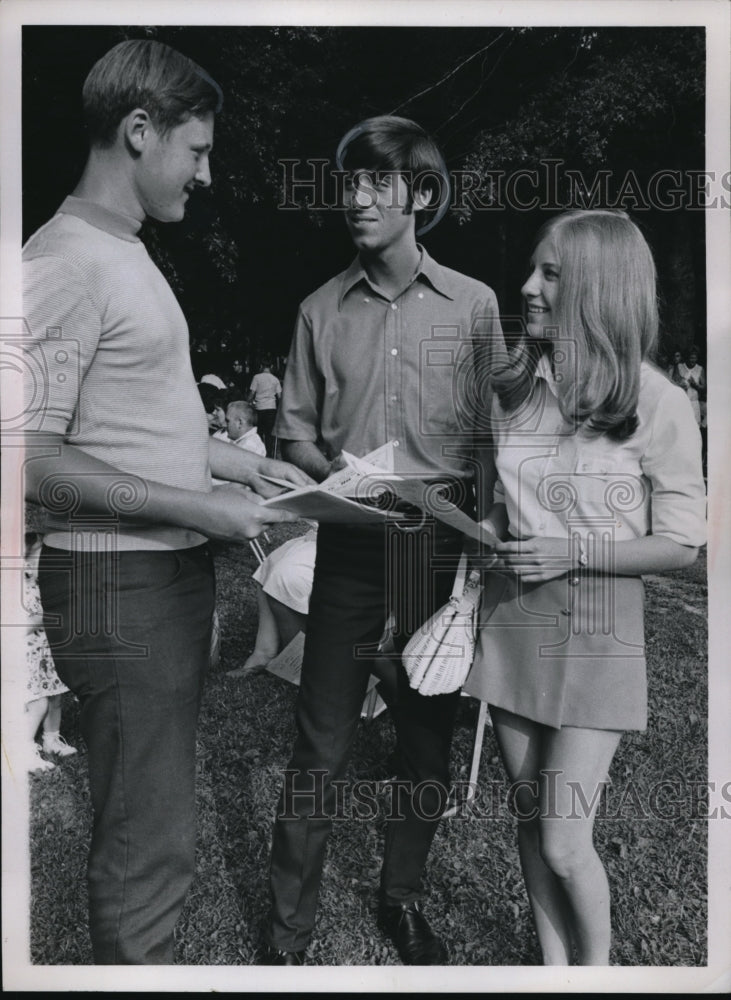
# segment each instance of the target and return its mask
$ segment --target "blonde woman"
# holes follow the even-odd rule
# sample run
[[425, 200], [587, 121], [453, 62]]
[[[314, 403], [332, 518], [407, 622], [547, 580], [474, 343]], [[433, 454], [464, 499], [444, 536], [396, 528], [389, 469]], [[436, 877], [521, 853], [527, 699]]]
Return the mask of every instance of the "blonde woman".
[[538, 234], [524, 287], [525, 337], [496, 380], [492, 415], [499, 478], [489, 520], [501, 539], [497, 562], [486, 574], [478, 652], [467, 689], [488, 701], [501, 755], [513, 788], [521, 864], [545, 964], [608, 965], [610, 944], [610, 907], [607, 877], [593, 845], [593, 826], [601, 791], [623, 731], [646, 728], [647, 689], [643, 639], [643, 575], [690, 566], [705, 538], [705, 502], [699, 433], [686, 394], [649, 362], [657, 337], [655, 270], [651, 252], [641, 233], [623, 212], [570, 211], [550, 220]]

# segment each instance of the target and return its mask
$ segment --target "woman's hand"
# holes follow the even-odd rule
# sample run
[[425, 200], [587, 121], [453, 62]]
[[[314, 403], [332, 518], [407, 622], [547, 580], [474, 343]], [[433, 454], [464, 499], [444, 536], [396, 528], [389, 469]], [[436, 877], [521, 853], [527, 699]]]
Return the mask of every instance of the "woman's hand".
[[[498, 542], [500, 532], [508, 527], [506, 522], [503, 528], [497, 525], [502, 522], [500, 518], [487, 517], [477, 523], [482, 531], [482, 538], [478, 540], [465, 535], [463, 541], [463, 551], [468, 554], [470, 567], [479, 569], [502, 568], [503, 564], [497, 553], [495, 546]], [[500, 510], [505, 511], [504, 505], [500, 505]], [[497, 510], [497, 507], [493, 507], [493, 512]]]
[[[661, 534], [611, 543], [607, 546], [587, 546], [588, 561], [585, 568], [590, 572], [612, 575], [638, 576], [643, 574], [664, 572], [685, 568], [695, 562], [698, 548], [679, 543]], [[578, 568], [577, 554], [568, 537], [534, 537], [518, 542], [514, 541], [501, 543], [495, 549], [502, 565], [527, 582], [539, 582], [551, 579]]]
[[503, 542], [497, 545], [495, 551], [504, 566], [509, 569], [526, 582], [542, 582], [563, 575], [573, 568], [570, 543], [569, 538], [550, 537], [544, 538], [534, 537], [520, 541]]

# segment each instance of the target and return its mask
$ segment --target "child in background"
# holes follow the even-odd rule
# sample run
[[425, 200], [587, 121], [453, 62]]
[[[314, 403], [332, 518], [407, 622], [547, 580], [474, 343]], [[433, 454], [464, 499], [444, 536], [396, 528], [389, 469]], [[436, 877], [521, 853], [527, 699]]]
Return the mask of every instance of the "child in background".
[[[24, 576], [24, 604], [28, 618], [27, 645], [26, 650], [27, 690], [26, 713], [28, 725], [27, 771], [51, 771], [56, 765], [40, 756], [41, 747], [45, 753], [65, 757], [77, 753], [76, 748], [69, 745], [59, 732], [62, 706], [62, 696], [68, 689], [57, 676], [43, 625], [43, 613], [37, 579], [41, 542], [41, 537], [30, 531], [26, 536], [26, 550]], [[35, 741], [41, 729], [41, 745]]]

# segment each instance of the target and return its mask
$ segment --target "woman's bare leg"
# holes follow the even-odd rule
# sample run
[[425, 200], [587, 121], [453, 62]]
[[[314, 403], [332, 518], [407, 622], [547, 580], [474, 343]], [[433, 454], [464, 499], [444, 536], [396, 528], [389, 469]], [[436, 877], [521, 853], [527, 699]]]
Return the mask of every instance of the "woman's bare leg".
[[549, 965], [567, 965], [571, 963], [572, 948], [570, 907], [562, 883], [544, 862], [540, 848], [540, 773], [544, 736], [546, 727], [490, 705], [490, 712], [496, 737], [505, 768], [515, 792], [513, 805], [518, 821], [518, 843], [520, 860], [544, 964]]
[[307, 615], [296, 611], [272, 597], [266, 596], [271, 613], [276, 623], [281, 648], [287, 646], [297, 633], [306, 631]]
[[258, 615], [257, 632], [254, 649], [241, 667], [226, 672], [228, 677], [239, 678], [265, 670], [267, 665], [277, 654], [281, 648], [279, 633], [276, 621], [269, 604], [269, 601], [262, 588], [257, 582], [256, 587]]
[[542, 766], [540, 850], [543, 860], [560, 883], [570, 906], [572, 932], [578, 965], [608, 965], [611, 935], [609, 887], [605, 870], [593, 844], [593, 827], [602, 792], [621, 734], [617, 731], [564, 727], [559, 730], [549, 730], [546, 738]]

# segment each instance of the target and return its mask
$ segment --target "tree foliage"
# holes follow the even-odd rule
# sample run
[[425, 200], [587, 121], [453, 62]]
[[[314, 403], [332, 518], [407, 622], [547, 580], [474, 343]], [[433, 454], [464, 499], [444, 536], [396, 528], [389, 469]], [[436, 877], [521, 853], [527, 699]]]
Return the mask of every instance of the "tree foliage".
[[[26, 234], [43, 222], [72, 188], [83, 164], [85, 145], [80, 123], [80, 89], [87, 71], [101, 54], [122, 38], [144, 34], [168, 43], [194, 58], [218, 80], [226, 99], [217, 121], [212, 190], [191, 200], [186, 221], [179, 226], [146, 225], [145, 238], [183, 303], [194, 338], [227, 345], [229, 353], [285, 352], [299, 299], [347, 264], [352, 252], [338, 212], [307, 209], [303, 193], [300, 210], [282, 210], [282, 159], [332, 159], [340, 137], [359, 120], [373, 114], [396, 113], [415, 118], [438, 138], [451, 170], [470, 170], [486, 180], [492, 172], [524, 170], [550, 160], [586, 174], [608, 169], [618, 184], [631, 169], [642, 185], [657, 169], [704, 169], [704, 34], [701, 28], [604, 28], [170, 27], [33, 27], [24, 29], [24, 177]], [[510, 204], [485, 212], [459, 206], [426, 238], [430, 249], [446, 262], [491, 283], [508, 307], [514, 303], [527, 247], [546, 210], [523, 211]], [[649, 212], [642, 219], [665, 273], [674, 275], [662, 291], [668, 303], [668, 340], [703, 342], [703, 214]]]
[[[577, 29], [573, 36], [553, 33], [536, 40], [542, 71], [534, 75], [507, 121], [478, 130], [465, 165], [481, 172], [494, 168], [514, 169], [542, 159], [558, 158], [574, 168], [585, 169], [612, 165], [615, 170], [632, 169], [639, 174], [673, 166], [703, 168], [704, 39], [699, 30], [658, 28], [641, 30]], [[549, 52], [553, 70], [546, 72], [545, 57]]]

